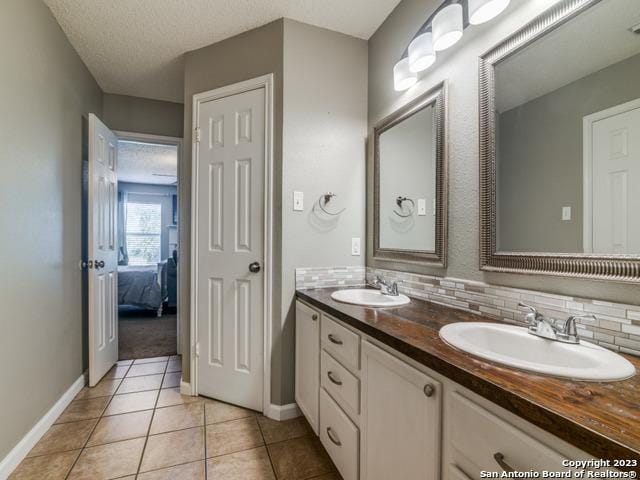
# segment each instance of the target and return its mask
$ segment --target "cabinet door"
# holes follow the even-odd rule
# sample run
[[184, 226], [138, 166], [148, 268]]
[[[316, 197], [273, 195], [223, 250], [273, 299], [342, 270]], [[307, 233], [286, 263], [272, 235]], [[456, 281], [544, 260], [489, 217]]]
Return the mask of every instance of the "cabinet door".
[[295, 397], [298, 406], [309, 422], [316, 434], [318, 433], [320, 357], [320, 340], [319, 313], [297, 300], [296, 305], [296, 316]]
[[363, 342], [362, 375], [361, 458], [362, 480], [435, 480], [439, 479], [440, 463], [441, 386], [438, 382], [402, 361], [368, 342]]

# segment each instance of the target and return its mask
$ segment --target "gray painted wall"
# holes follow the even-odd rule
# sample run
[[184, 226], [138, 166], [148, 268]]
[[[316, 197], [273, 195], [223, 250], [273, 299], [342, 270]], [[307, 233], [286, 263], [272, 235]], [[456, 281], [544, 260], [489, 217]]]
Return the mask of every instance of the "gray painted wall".
[[[282, 109], [283, 21], [279, 20], [206, 47], [185, 54], [185, 78], [184, 145], [183, 160], [179, 166], [181, 183], [179, 192], [180, 218], [190, 218], [191, 178], [192, 100], [194, 94], [210, 90], [270, 73], [274, 73], [274, 223], [274, 253], [275, 277], [274, 292], [280, 292], [280, 255], [281, 249], [280, 230], [281, 220], [282, 136]], [[190, 333], [189, 316], [189, 294], [184, 294], [179, 298], [182, 334], [183, 374], [184, 381], [190, 381], [189, 348]], [[279, 399], [280, 383], [277, 366], [279, 362], [279, 345], [274, 345], [274, 358], [272, 362], [272, 387], [276, 404]], [[183, 258], [190, 258], [190, 232], [185, 222], [181, 222], [179, 238]], [[189, 285], [191, 272], [187, 262], [182, 262], [179, 272], [179, 283]], [[279, 318], [280, 314], [279, 302], [274, 302], [273, 318]]]
[[83, 118], [90, 112], [101, 114], [102, 100], [99, 87], [76, 53], [46, 6], [40, 0], [3, 0], [0, 4], [0, 134], [0, 176], [2, 183], [0, 190], [0, 255], [4, 276], [0, 290], [0, 331], [0, 350], [5, 367], [1, 376], [0, 409], [3, 413], [0, 431], [0, 459], [5, 456], [83, 373], [83, 326], [80, 270], [82, 213], [81, 209], [82, 147]]
[[[622, 61], [501, 114], [499, 118], [498, 165], [498, 223], [499, 227], [498, 244], [501, 251], [566, 252], [583, 252], [583, 117], [640, 97], [640, 54]], [[561, 221], [562, 206], [572, 206], [572, 221]]]
[[106, 93], [103, 96], [103, 121], [112, 130], [168, 136], [182, 138], [184, 129], [184, 104]]
[[[280, 365], [275, 367], [281, 377], [279, 396], [274, 392], [274, 402], [284, 404], [294, 402], [294, 380], [295, 268], [302, 267], [345, 266], [364, 266], [364, 256], [351, 256], [351, 237], [361, 237], [364, 246], [365, 224], [365, 165], [367, 58], [366, 41], [327, 30], [289, 20], [284, 20], [284, 60], [282, 208], [282, 306], [281, 327], [275, 320], [276, 328], [282, 332], [274, 331], [274, 344], [281, 345]], [[330, 190], [337, 194], [333, 208], [347, 208], [339, 217], [328, 217], [313, 211], [312, 207], [320, 195]], [[305, 192], [305, 208], [303, 212], [293, 212], [293, 194], [295, 190]]]
[[[488, 24], [468, 28], [460, 42], [450, 49], [439, 53], [437, 63], [422, 75], [415, 86], [404, 92], [394, 92], [392, 73], [393, 67], [422, 23], [440, 4], [440, 0], [403, 0], [369, 41], [369, 70], [368, 119], [370, 140], [372, 127], [388, 114], [444, 80], [449, 82], [449, 265], [446, 269], [375, 260], [371, 257], [372, 235], [372, 196], [368, 195], [368, 250], [367, 264], [373, 266], [483, 281], [494, 284], [528, 288], [637, 304], [639, 290], [638, 286], [599, 281], [568, 279], [546, 276], [486, 273], [479, 270], [478, 188], [478, 57], [553, 4], [556, 0], [540, 0], [533, 2], [512, 2], [507, 11]], [[368, 164], [371, 168], [372, 147], [369, 141]], [[368, 192], [372, 191], [372, 175], [368, 173]]]
[[[431, 251], [435, 251], [435, 216], [433, 210], [436, 183], [435, 154], [434, 112], [432, 106], [428, 106], [380, 135], [379, 146], [380, 154], [380, 248]], [[404, 202], [402, 212], [396, 202], [398, 196], [408, 197], [414, 201], [413, 208], [409, 202]], [[418, 215], [418, 204], [420, 198], [426, 201], [426, 215]], [[407, 216], [412, 207], [414, 213], [404, 218], [396, 215], [395, 210]]]
[[130, 195], [129, 200], [142, 203], [148, 200], [160, 203], [162, 208], [161, 253], [161, 259], [165, 261], [171, 253], [169, 250], [169, 231], [167, 227], [173, 224], [173, 212], [172, 195], [177, 194], [177, 187], [169, 185], [157, 185], [122, 182], [118, 182], [118, 188], [119, 192], [126, 192]]

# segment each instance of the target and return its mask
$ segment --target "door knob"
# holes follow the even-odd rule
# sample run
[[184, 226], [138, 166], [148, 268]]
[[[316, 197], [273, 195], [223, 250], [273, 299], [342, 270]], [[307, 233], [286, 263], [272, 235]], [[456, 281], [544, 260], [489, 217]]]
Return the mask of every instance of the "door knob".
[[94, 263], [94, 267], [97, 269], [104, 268], [105, 264], [105, 262], [103, 261], [95, 260]]
[[253, 273], [257, 273], [261, 270], [261, 266], [259, 262], [254, 262], [249, 265], [249, 271]]

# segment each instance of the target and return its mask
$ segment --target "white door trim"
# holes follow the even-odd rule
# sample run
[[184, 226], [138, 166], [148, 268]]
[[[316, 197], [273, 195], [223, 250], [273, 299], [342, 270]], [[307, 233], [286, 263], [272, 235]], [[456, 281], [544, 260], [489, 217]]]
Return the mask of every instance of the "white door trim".
[[[180, 176], [180, 169], [182, 158], [183, 139], [179, 137], [166, 136], [115, 130], [113, 131], [119, 140], [141, 141], [146, 142], [159, 144], [177, 146], [177, 186], [178, 208], [180, 212], [181, 187], [183, 180]], [[177, 284], [176, 330], [177, 354], [181, 354], [181, 335], [180, 300], [182, 297], [181, 292], [180, 275], [178, 275]], [[180, 232], [188, 227], [187, 219], [180, 219], [178, 223], [178, 239], [181, 238]], [[182, 243], [178, 240], [178, 259], [183, 258], [182, 253]]]
[[191, 395], [198, 395], [198, 360], [196, 348], [198, 342], [197, 293], [198, 264], [194, 261], [198, 247], [198, 170], [199, 158], [198, 144], [196, 140], [200, 107], [202, 103], [258, 89], [265, 88], [265, 131], [264, 210], [265, 227], [264, 236], [264, 266], [265, 278], [263, 295], [264, 299], [264, 318], [263, 413], [269, 417], [273, 417], [271, 402], [271, 363], [272, 331], [272, 299], [273, 267], [272, 263], [273, 233], [273, 73], [263, 76], [193, 95], [192, 129], [192, 183], [191, 214], [191, 314], [190, 323], [191, 337], [190, 341]]
[[593, 253], [593, 205], [592, 190], [593, 174], [592, 129], [595, 122], [633, 110], [640, 108], [640, 98], [639, 98], [583, 117], [583, 249], [584, 253]]

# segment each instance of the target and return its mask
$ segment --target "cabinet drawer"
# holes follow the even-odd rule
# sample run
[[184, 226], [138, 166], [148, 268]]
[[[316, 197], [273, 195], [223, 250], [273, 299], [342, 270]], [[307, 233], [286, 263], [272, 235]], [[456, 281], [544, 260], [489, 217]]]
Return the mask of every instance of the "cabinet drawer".
[[473, 479], [480, 479], [480, 471], [490, 471], [501, 472], [510, 467], [520, 471], [563, 470], [562, 463], [565, 457], [469, 400], [458, 393], [452, 393], [449, 404], [450, 436], [453, 463]]
[[447, 480], [470, 480], [468, 476], [458, 468], [457, 467], [453, 465], [449, 465], [448, 469], [447, 470], [448, 475]]
[[321, 325], [321, 331], [322, 345], [333, 357], [339, 359], [344, 366], [358, 370], [359, 368], [360, 336], [339, 324], [326, 314], [322, 314]]
[[321, 356], [321, 384], [345, 410], [350, 411], [355, 414], [359, 414], [359, 397], [360, 393], [359, 380], [337, 361], [330, 356], [327, 352], [323, 350]]
[[358, 480], [358, 470], [359, 456], [358, 451], [359, 433], [358, 429], [322, 387], [320, 393], [320, 439], [344, 480]]

